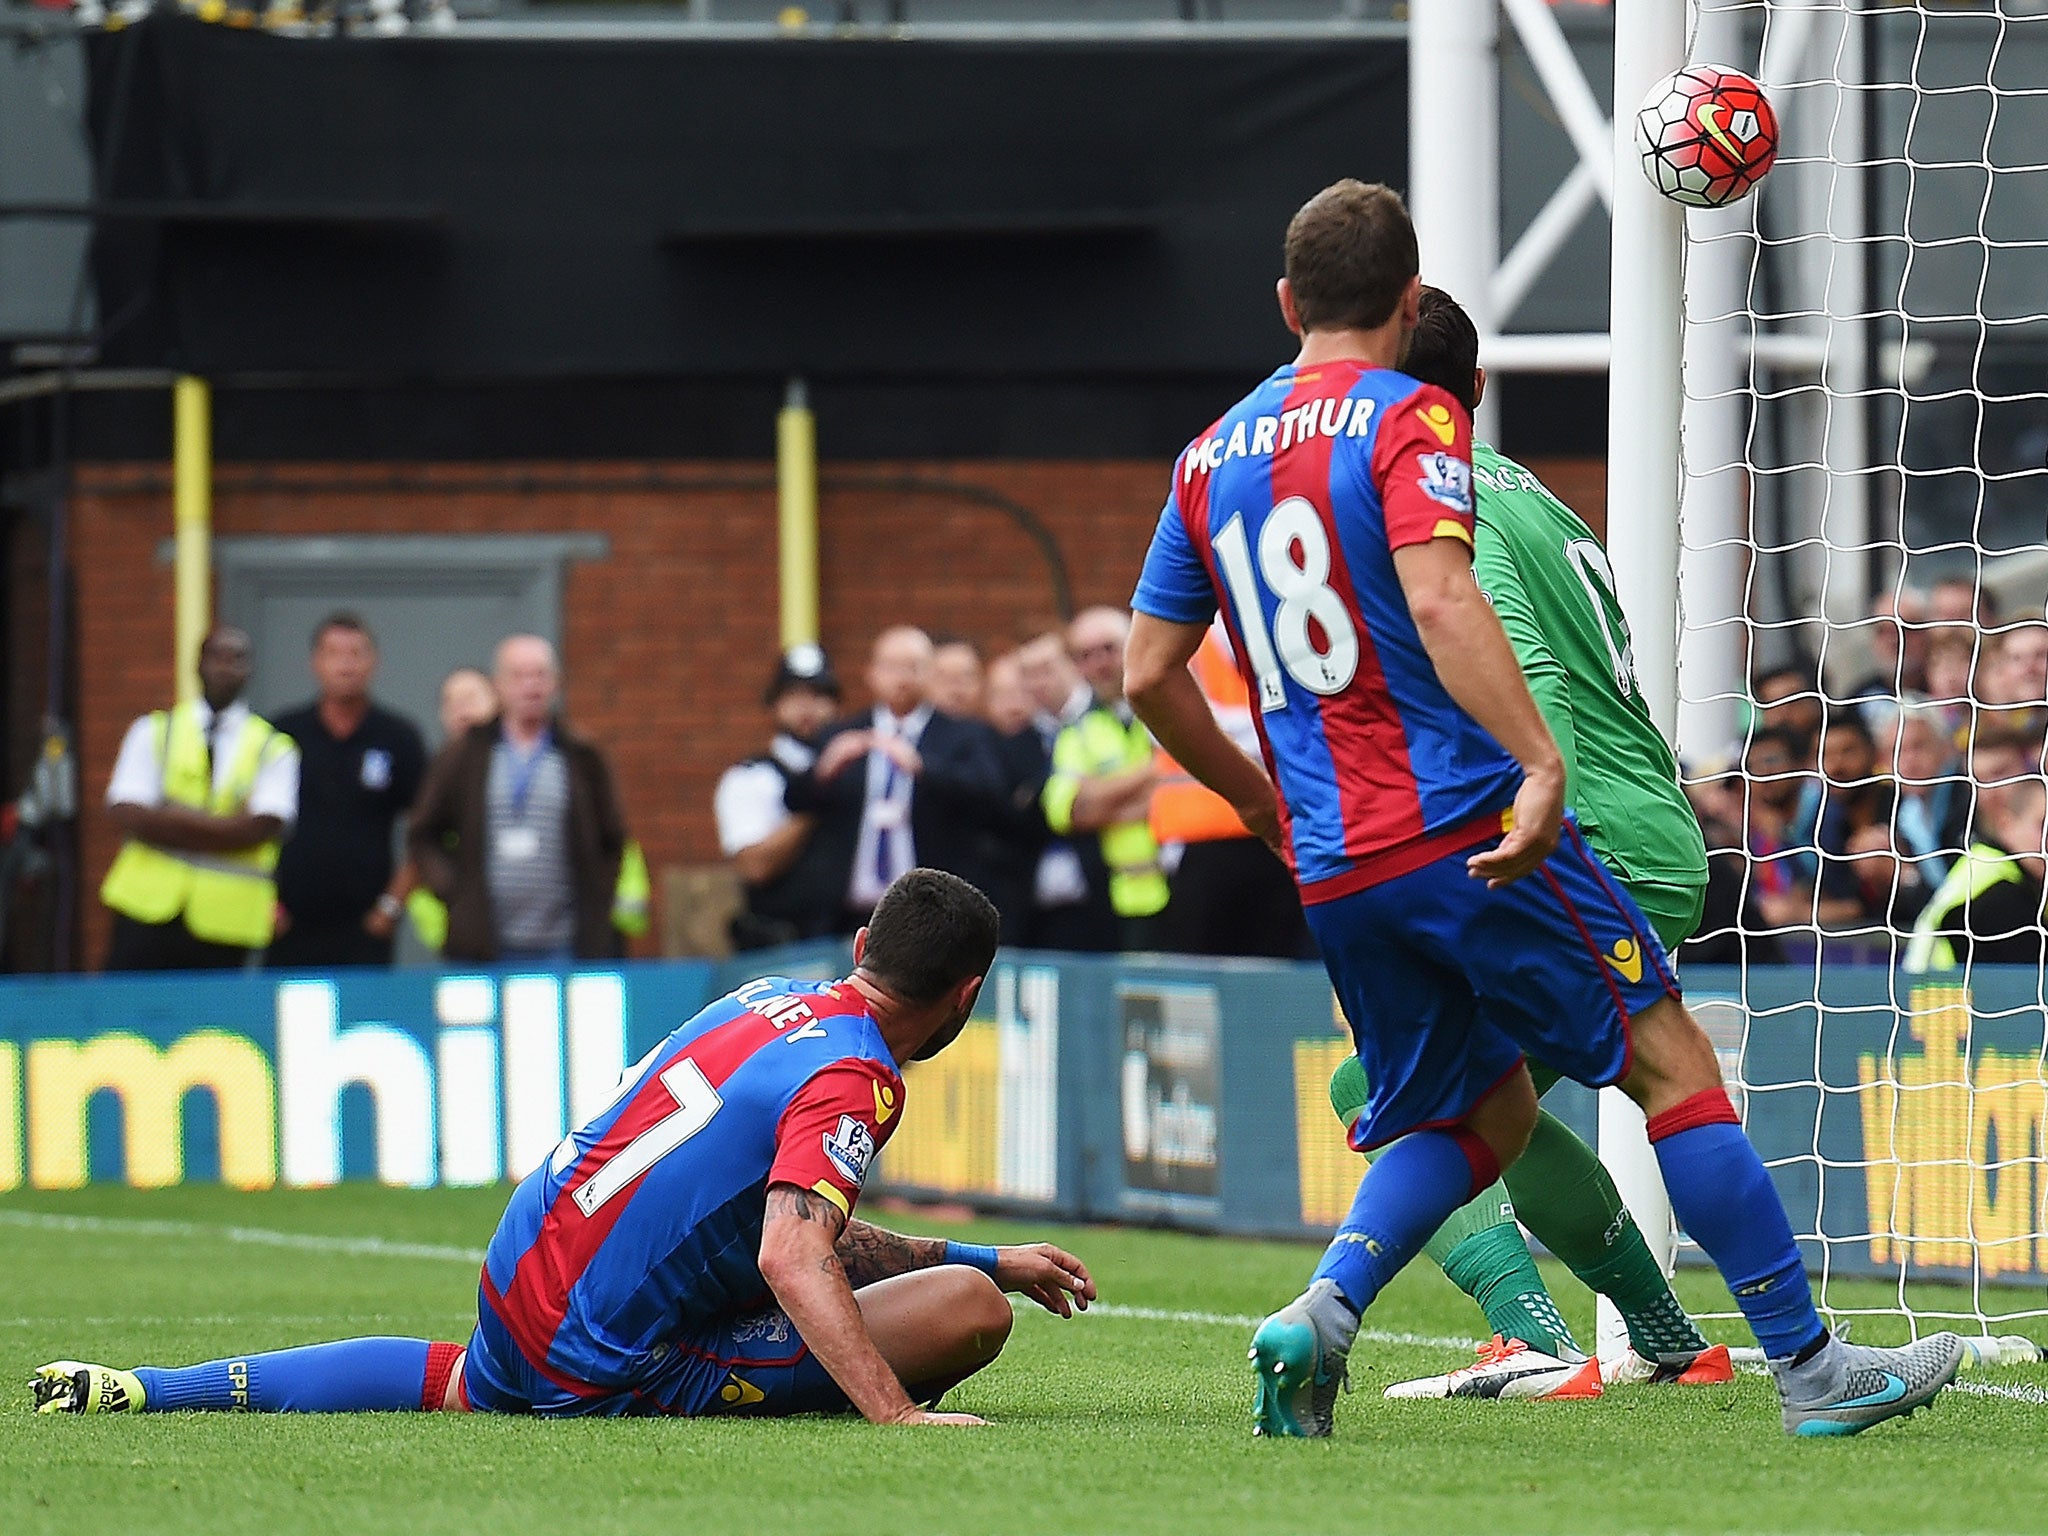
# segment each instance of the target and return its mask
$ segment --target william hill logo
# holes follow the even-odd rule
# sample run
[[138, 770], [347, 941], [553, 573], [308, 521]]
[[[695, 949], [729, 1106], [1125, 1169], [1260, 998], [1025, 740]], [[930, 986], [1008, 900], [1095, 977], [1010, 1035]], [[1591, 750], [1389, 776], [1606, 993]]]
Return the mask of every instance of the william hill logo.
[[2038, 1050], [2010, 1053], [1987, 1047], [1971, 1048], [1970, 993], [1960, 985], [1918, 987], [1904, 1018], [1919, 1049], [1859, 1057], [1867, 1207], [1873, 1262], [1968, 1270], [1975, 1262], [1988, 1275], [2048, 1267], [2044, 1197], [2048, 1197], [2048, 1087]]
[[[110, 1029], [85, 1039], [31, 1038], [23, 1045], [0, 1041], [0, 1187], [72, 1188], [108, 1174], [92, 1167], [92, 1123], [100, 1103], [116, 1109], [126, 1182], [141, 1188], [177, 1184], [186, 1178], [187, 1118], [195, 1095], [211, 1100], [222, 1183], [244, 1189], [332, 1184], [342, 1176], [343, 1097], [366, 1096], [373, 1113], [375, 1175], [383, 1183], [414, 1186], [487, 1184], [521, 1176], [544, 1161], [569, 1127], [603, 1106], [626, 1064], [627, 1018], [623, 979], [614, 973], [570, 976], [443, 977], [431, 988], [431, 1024], [417, 1032], [377, 1020], [343, 1021], [343, 988], [327, 980], [280, 981], [271, 999], [276, 1050], [250, 1032], [204, 1023], [207, 1003], [180, 981], [173, 1011], [196, 1015], [195, 1027], [161, 1044], [131, 1029]], [[158, 1011], [153, 997], [137, 1013]]]

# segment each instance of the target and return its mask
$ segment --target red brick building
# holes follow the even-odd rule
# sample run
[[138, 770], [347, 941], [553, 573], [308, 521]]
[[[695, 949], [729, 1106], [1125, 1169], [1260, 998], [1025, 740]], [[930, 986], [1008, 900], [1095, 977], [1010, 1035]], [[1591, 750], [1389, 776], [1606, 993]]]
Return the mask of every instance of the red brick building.
[[[404, 534], [580, 533], [602, 535], [608, 555], [568, 567], [561, 636], [569, 715], [613, 755], [632, 828], [656, 868], [717, 858], [710, 802], [716, 776], [764, 737], [759, 695], [777, 648], [775, 498], [772, 466], [761, 464], [493, 464], [487, 465], [221, 465], [215, 481], [215, 537]], [[1163, 496], [1165, 466], [1154, 462], [988, 462], [826, 466], [821, 477], [822, 635], [857, 705], [866, 643], [882, 624], [905, 621], [967, 636], [994, 653], [1059, 622], [1059, 598], [1045, 553], [1017, 516], [1037, 525], [1060, 553], [1076, 605], [1127, 600]], [[84, 883], [95, 889], [117, 846], [100, 802], [126, 724], [172, 697], [172, 578], [158, 551], [172, 524], [168, 467], [127, 463], [80, 468], [71, 513], [77, 588], [77, 685]], [[1598, 463], [1563, 461], [1535, 467], [1597, 525], [1604, 487]], [[85, 957], [104, 949], [105, 912], [90, 898], [83, 903]]]

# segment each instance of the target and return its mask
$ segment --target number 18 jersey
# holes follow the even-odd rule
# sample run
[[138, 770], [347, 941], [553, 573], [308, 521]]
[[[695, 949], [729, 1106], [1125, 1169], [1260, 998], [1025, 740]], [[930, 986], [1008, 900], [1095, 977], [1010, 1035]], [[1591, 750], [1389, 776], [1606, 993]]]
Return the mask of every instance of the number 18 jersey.
[[895, 1063], [860, 994], [850, 986], [769, 978], [750, 983], [698, 1013], [628, 1071], [614, 1102], [568, 1137], [515, 1191], [488, 1250], [480, 1289], [482, 1304], [534, 1371], [572, 1394], [591, 1396], [646, 1380], [692, 1327], [772, 1302], [757, 1263], [768, 1184], [789, 1182], [851, 1212], [873, 1156], [899, 1123], [904, 1089]]
[[1254, 705], [1261, 742], [1280, 794], [1286, 848], [1306, 903], [1335, 900], [1498, 834], [1522, 776], [1512, 757], [1449, 697], [1422, 645], [1394, 569], [1394, 550], [1446, 537], [1471, 547], [1474, 535], [1469, 418], [1449, 394], [1396, 371], [1343, 361], [1278, 370], [1183, 452], [1133, 600], [1137, 611], [1177, 624], [1207, 621], [1220, 604]]

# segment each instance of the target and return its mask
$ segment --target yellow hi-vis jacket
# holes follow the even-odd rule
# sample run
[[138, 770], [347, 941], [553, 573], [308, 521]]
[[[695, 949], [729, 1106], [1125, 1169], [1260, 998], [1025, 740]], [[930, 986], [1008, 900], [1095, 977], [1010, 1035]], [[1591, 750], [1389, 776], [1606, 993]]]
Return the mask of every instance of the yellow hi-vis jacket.
[[[1060, 837], [1073, 831], [1073, 807], [1083, 779], [1150, 765], [1155, 750], [1151, 737], [1140, 721], [1122, 719], [1118, 713], [1098, 704], [1061, 731], [1054, 744], [1050, 776], [1040, 797], [1048, 827]], [[1160, 848], [1146, 819], [1106, 825], [1099, 833], [1101, 852], [1108, 869], [1111, 906], [1120, 917], [1148, 917], [1163, 910], [1170, 892], [1160, 861]]]
[[[181, 916], [193, 936], [214, 943], [254, 949], [267, 947], [274, 934], [276, 891], [273, 875], [281, 846], [276, 840], [236, 853], [209, 854], [163, 849], [132, 839], [123, 845], [101, 889], [101, 899], [109, 908], [142, 923], [163, 924]], [[209, 779], [208, 754], [195, 703], [152, 714], [165, 802], [219, 815], [238, 814], [246, 804], [260, 770], [278, 756], [295, 750], [291, 741], [252, 713], [239, 733], [229, 768], [216, 789]]]
[[1951, 969], [1958, 965], [1954, 946], [1948, 934], [1951, 923], [1971, 902], [2002, 882], [2020, 882], [2024, 877], [2018, 861], [2010, 854], [1990, 843], [1974, 843], [1951, 867], [1949, 873], [1916, 921], [1902, 967], [1910, 974]]

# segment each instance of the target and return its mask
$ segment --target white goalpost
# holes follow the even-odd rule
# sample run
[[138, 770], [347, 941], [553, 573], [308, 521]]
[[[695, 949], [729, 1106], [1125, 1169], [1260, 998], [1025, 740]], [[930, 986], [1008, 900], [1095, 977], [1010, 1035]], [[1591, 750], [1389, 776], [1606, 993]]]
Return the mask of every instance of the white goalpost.
[[[1656, 0], [1623, 1], [1615, 11], [1613, 120], [1614, 188], [1611, 209], [1608, 544], [1619, 597], [1630, 622], [1637, 676], [1652, 717], [1669, 739], [1676, 738], [1678, 701], [1679, 457], [1683, 213], [1637, 172], [1631, 107], [1661, 78], [1683, 64], [1686, 50], [1685, 7]], [[1669, 1273], [1673, 1263], [1671, 1210], [1641, 1112], [1618, 1088], [1600, 1093], [1599, 1148], [1653, 1253]], [[1605, 1296], [1598, 1299], [1598, 1351], [1606, 1358], [1626, 1346], [1626, 1327]]]
[[[1715, 855], [1738, 905], [1711, 936], [1740, 963], [1690, 969], [1687, 987], [1791, 1210], [1828, 1317], [1878, 1333], [1953, 1327], [1975, 1340], [1978, 1364], [2040, 1358], [2017, 1334], [2048, 1340], [2048, 1003], [2039, 966], [1927, 968], [1928, 944], [1911, 956], [1915, 902], [1990, 826], [2010, 782], [2040, 779], [2048, 692], [2048, 601], [2048, 0], [1614, 0], [1613, 120], [1594, 100], [1543, 0], [1433, 0], [1412, 9], [1413, 198], [1426, 272], [1470, 303], [1490, 370], [1609, 370], [1608, 540], [1646, 702], [1684, 761], [1696, 803], [1737, 805], [1735, 835]], [[1781, 121], [1779, 165], [1750, 199], [1725, 210], [1680, 210], [1641, 176], [1632, 135], [1634, 110], [1654, 81], [1689, 62], [1731, 65], [1761, 80]], [[1513, 241], [1499, 228], [1497, 120], [1469, 110], [1475, 70], [1493, 101], [1498, 41], [1513, 27], [1580, 162]], [[1876, 735], [1887, 865], [1822, 844], [1813, 819], [1787, 851], [1757, 838], [1746, 817], [1777, 782], [1797, 782], [1800, 816], [1830, 803], [1821, 768], [1839, 733]], [[1611, 210], [1610, 330], [1598, 337], [1504, 335], [1518, 300], [1596, 202]], [[1613, 1091], [1600, 1096], [1600, 1153], [1667, 1268], [1682, 1251], [1638, 1110]], [[1905, 608], [1943, 577], [1996, 601], [1990, 621], [1923, 616], [1921, 637], [1967, 657], [1966, 681], [1949, 683], [1878, 651], [1873, 599]], [[1814, 672], [1792, 712], [1818, 723], [1809, 758], [1773, 780], [1746, 776], [1743, 753], [1762, 725], [1751, 678], [1789, 663]], [[1941, 726], [1940, 795], [1926, 793], [1924, 753], [1898, 750], [1901, 695], [1912, 731]], [[1761, 912], [1757, 895], [1796, 867], [1813, 900], [1803, 913]], [[1960, 797], [1965, 811], [1931, 847], [1906, 807]], [[2024, 746], [2022, 769], [1972, 778], [1972, 748]], [[1603, 1300], [1602, 1353], [1625, 1336]], [[1825, 900], [1850, 872], [1863, 905]], [[1429, 83], [1459, 74], [1452, 112]]]

